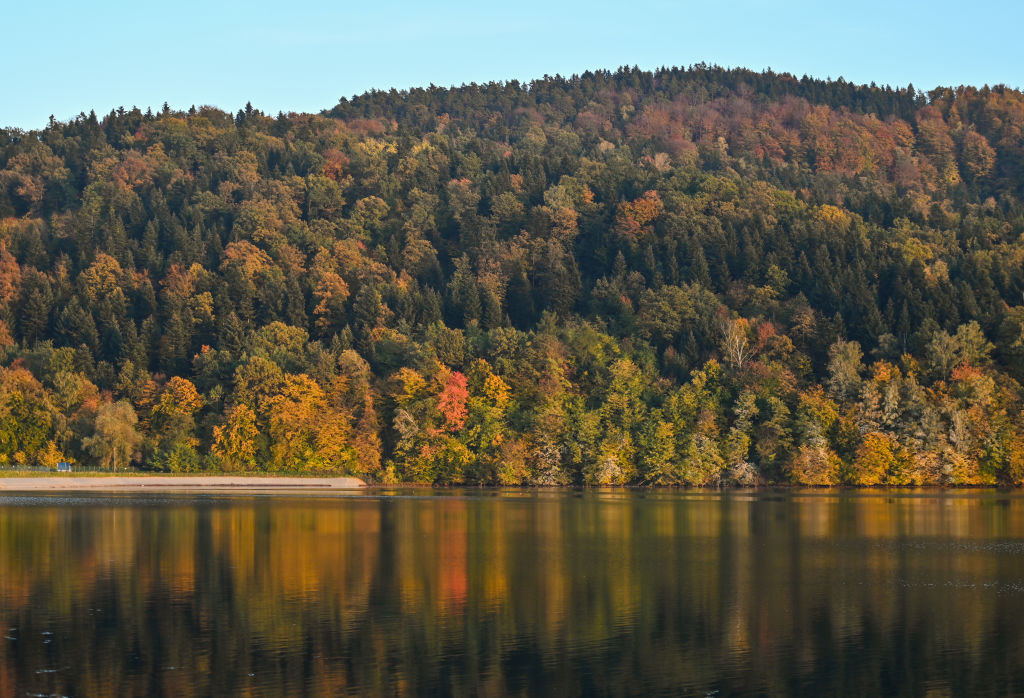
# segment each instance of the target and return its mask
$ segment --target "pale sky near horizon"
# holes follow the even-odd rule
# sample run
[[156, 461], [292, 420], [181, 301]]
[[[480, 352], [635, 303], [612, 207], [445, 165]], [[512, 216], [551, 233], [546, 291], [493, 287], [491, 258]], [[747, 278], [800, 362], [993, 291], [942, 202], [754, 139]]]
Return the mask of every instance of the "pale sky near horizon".
[[0, 125], [30, 129], [44, 126], [50, 114], [63, 121], [94, 108], [101, 115], [118, 106], [160, 107], [166, 100], [176, 110], [207, 103], [234, 112], [248, 101], [265, 112], [318, 111], [365, 90], [531, 78], [636, 64], [645, 69], [702, 62], [850, 80], [930, 89], [939, 85], [1000, 84], [1024, 88], [1024, 2], [1005, 0], [907, 2], [903, 0], [845, 2], [801, 0], [677, 0], [636, 0], [614, 3], [597, 0], [516, 0], [506, 3], [455, 1], [428, 4], [382, 0], [359, 3], [323, 0], [291, 2], [184, 0], [159, 5], [118, 0], [38, 3], [16, 0], [0, 14], [6, 22], [0, 54], [5, 79], [0, 91]]

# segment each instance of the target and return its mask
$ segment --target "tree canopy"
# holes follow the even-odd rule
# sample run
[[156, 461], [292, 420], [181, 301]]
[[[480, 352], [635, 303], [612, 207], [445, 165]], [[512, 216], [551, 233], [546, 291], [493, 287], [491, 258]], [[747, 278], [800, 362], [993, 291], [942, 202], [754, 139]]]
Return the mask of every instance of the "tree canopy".
[[0, 467], [52, 464], [64, 459], [112, 468], [345, 472], [382, 482], [529, 484], [1017, 484], [1024, 475], [1024, 93], [1001, 86], [922, 91], [702, 66], [646, 72], [629, 68], [533, 81], [366, 93], [318, 114], [264, 114], [248, 105], [234, 115], [209, 107], [154, 113], [133, 109], [86, 115], [36, 131], [0, 130]]

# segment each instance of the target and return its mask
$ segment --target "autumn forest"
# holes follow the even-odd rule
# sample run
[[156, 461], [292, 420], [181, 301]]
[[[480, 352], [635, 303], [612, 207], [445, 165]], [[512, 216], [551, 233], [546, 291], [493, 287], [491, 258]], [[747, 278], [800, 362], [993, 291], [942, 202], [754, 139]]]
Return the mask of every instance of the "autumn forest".
[[701, 66], [647, 72], [628, 68], [537, 80], [362, 94], [317, 114], [265, 114], [249, 105], [234, 114], [207, 107], [87, 114], [31, 132], [0, 128], [0, 469], [52, 468], [62, 461], [98, 469], [352, 474], [377, 483], [720, 485], [1017, 485], [1024, 479], [1024, 93], [1002, 86], [921, 91]]

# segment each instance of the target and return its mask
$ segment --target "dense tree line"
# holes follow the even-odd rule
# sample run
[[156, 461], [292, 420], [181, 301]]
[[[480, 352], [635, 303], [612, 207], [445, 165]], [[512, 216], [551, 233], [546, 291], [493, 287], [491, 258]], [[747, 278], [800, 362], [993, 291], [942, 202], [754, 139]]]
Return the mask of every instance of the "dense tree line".
[[650, 72], [631, 69], [533, 81], [367, 93], [319, 114], [266, 115], [249, 106], [233, 115], [212, 108], [91, 114], [31, 132], [0, 130], [0, 466], [51, 465], [63, 459], [112, 468], [350, 472], [378, 481], [457, 483], [631, 483], [986, 484], [1024, 481], [1024, 147], [1024, 94], [1006, 87], [915, 90], [699, 66]]

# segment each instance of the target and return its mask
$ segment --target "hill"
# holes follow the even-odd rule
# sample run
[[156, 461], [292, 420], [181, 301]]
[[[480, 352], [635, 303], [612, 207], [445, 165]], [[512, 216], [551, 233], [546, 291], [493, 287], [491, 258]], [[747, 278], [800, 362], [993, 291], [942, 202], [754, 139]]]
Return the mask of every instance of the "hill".
[[234, 115], [210, 108], [87, 115], [37, 131], [0, 130], [0, 468], [65, 460], [119, 469], [133, 460], [152, 470], [345, 472], [381, 482], [532, 484], [589, 483], [1017, 484], [1024, 480], [1024, 94], [1003, 86], [916, 91], [695, 65], [689, 69], [599, 71], [574, 77], [363, 94], [319, 114], [266, 115], [248, 106]]

